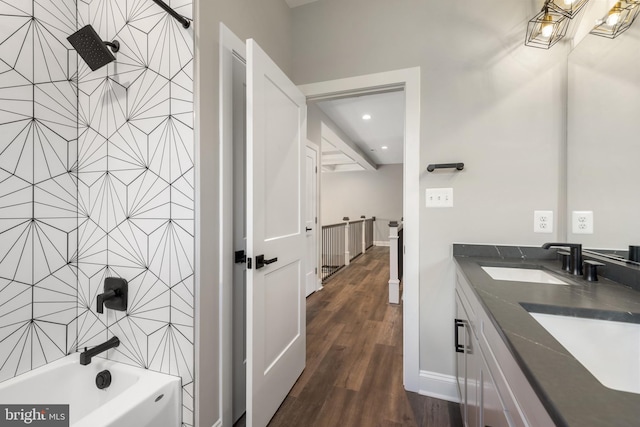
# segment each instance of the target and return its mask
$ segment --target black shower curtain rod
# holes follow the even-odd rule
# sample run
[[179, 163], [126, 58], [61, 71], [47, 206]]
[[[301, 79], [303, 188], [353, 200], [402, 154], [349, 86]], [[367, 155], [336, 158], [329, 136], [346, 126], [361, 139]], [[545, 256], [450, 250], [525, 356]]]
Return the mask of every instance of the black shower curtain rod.
[[180, 22], [185, 29], [189, 28], [191, 23], [190, 20], [183, 16], [179, 14], [162, 0], [152, 0], [161, 7], [173, 17]]

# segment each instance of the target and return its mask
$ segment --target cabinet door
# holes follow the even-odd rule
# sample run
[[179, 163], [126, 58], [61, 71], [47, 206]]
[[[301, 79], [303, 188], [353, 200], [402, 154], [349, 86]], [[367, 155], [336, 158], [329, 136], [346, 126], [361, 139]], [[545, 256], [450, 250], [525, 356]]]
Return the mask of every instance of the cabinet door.
[[456, 316], [454, 325], [455, 329], [456, 373], [457, 380], [460, 397], [462, 417], [464, 425], [468, 427], [480, 427], [480, 415], [481, 383], [480, 378], [481, 366], [479, 362], [480, 357], [478, 341], [471, 327], [471, 322], [475, 320], [470, 318], [468, 314], [470, 311], [466, 309], [463, 300], [456, 291]]
[[467, 340], [465, 348], [466, 362], [467, 406], [467, 423], [468, 427], [482, 427], [480, 418], [481, 408], [482, 381], [481, 380], [482, 358], [477, 337], [474, 332], [469, 323], [467, 323], [466, 328], [467, 332], [466, 334]]
[[481, 427], [508, 427], [514, 424], [509, 420], [491, 373], [485, 360], [480, 353], [481, 367], [481, 371], [480, 375], [481, 383], [480, 424]]
[[467, 339], [467, 329], [464, 325], [468, 325], [468, 319], [463, 304], [456, 290], [456, 310], [454, 322], [455, 352], [455, 361], [457, 385], [460, 398], [460, 404], [463, 422], [464, 425], [467, 425], [466, 408], [466, 386], [466, 356], [465, 351]]

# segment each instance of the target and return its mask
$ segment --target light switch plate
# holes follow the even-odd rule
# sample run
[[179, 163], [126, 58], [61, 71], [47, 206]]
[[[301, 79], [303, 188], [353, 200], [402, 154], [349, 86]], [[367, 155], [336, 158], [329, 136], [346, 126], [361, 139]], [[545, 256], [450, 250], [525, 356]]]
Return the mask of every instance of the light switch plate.
[[428, 188], [425, 193], [426, 197], [426, 207], [453, 207], [453, 188]]
[[593, 234], [594, 230], [594, 226], [593, 211], [572, 211], [572, 232], [575, 234]]
[[553, 211], [534, 211], [534, 233], [553, 233]]

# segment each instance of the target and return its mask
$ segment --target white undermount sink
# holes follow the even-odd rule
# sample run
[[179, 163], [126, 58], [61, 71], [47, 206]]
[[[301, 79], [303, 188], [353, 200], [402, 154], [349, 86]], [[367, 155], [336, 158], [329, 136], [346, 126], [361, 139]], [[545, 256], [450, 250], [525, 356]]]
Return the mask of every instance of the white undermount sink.
[[565, 282], [540, 269], [513, 268], [505, 267], [489, 267], [483, 266], [481, 267], [493, 280], [506, 281], [526, 282], [535, 283], [552, 284], [563, 285], [568, 285]]
[[601, 383], [606, 387], [616, 390], [640, 394], [640, 324], [596, 319], [537, 313], [531, 312], [530, 315], [539, 323]]

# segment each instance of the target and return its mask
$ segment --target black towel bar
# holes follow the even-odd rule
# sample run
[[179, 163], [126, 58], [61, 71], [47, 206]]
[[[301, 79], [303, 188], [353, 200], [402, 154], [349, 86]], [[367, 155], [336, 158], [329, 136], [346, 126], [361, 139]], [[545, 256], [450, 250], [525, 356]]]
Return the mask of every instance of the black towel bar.
[[459, 162], [461, 163], [457, 163], [435, 164], [429, 164], [427, 168], [427, 172], [432, 172], [436, 169], [454, 168], [460, 171], [464, 169], [464, 163]]

